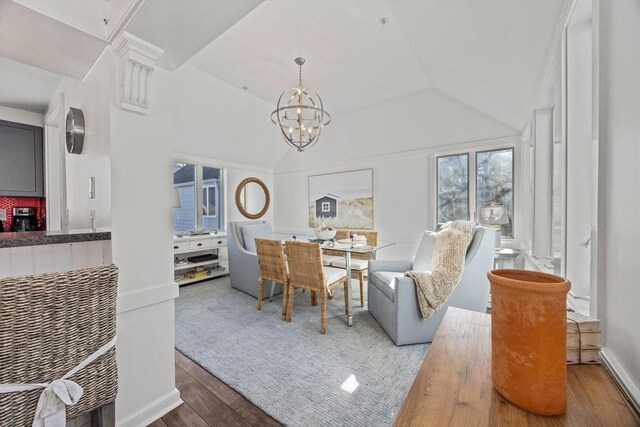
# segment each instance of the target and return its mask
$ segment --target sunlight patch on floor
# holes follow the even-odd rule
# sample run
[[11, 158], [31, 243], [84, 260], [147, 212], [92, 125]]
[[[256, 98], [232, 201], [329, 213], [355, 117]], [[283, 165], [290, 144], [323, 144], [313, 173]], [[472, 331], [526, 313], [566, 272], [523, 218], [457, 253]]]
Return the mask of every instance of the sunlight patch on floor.
[[352, 393], [356, 390], [359, 385], [359, 384], [356, 379], [354, 374], [351, 374], [342, 385], [341, 389], [348, 392], [348, 393]]

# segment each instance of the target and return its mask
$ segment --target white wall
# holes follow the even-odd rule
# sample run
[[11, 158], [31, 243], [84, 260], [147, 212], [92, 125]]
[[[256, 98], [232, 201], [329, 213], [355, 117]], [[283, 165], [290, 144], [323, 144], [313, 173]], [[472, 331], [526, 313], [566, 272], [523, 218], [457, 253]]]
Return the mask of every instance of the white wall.
[[[112, 100], [116, 65], [114, 56], [108, 47], [103, 53], [82, 82], [66, 77], [53, 99], [56, 102], [60, 92], [64, 95], [64, 104], [61, 110], [63, 124], [70, 106], [83, 110], [85, 121], [85, 136], [82, 154], [72, 154], [65, 152], [65, 166], [68, 218], [68, 228], [73, 229], [90, 228], [90, 210], [96, 210], [96, 227], [109, 227], [111, 223], [111, 176], [110, 147], [111, 135], [109, 106]], [[96, 186], [95, 199], [89, 199], [89, 180], [91, 176], [95, 177]], [[64, 147], [65, 141], [62, 137], [59, 143]]]
[[44, 116], [41, 114], [31, 112], [8, 107], [4, 106], [0, 106], [0, 120], [8, 121], [30, 125], [34, 126], [43, 127], [44, 125]]
[[382, 103], [336, 115], [330, 125], [325, 128], [317, 145], [301, 153], [290, 147], [275, 169], [274, 183], [276, 195], [274, 216], [276, 231], [284, 237], [294, 234], [312, 234], [308, 221], [308, 176], [312, 175], [368, 168], [374, 168], [374, 227], [379, 233], [379, 243], [396, 242], [394, 246], [381, 250], [378, 255], [381, 259], [413, 257], [423, 230], [434, 226], [433, 153], [504, 143], [513, 143], [511, 136], [520, 135], [517, 131], [433, 89], [429, 89]]
[[262, 219], [273, 223], [275, 197], [274, 193], [273, 168], [287, 149], [277, 129], [269, 120], [272, 106], [267, 103], [221, 81], [203, 72], [189, 64], [185, 64], [173, 73], [173, 105], [175, 129], [173, 143], [174, 158], [186, 161], [225, 169], [225, 192], [226, 214], [225, 223], [229, 221], [246, 220], [240, 213], [235, 204], [235, 191], [238, 184], [247, 177], [256, 177], [264, 181], [271, 193], [271, 207]]
[[[359, 159], [339, 160], [316, 166], [306, 166], [295, 169], [291, 166], [286, 170], [276, 170], [274, 180], [277, 200], [274, 213], [276, 232], [282, 237], [294, 235], [314, 234], [308, 223], [308, 177], [312, 175], [360, 169], [372, 168], [374, 181], [374, 227], [379, 233], [379, 244], [396, 243], [392, 246], [381, 250], [378, 254], [379, 259], [407, 259], [415, 254], [423, 230], [432, 229], [435, 224], [435, 189], [434, 154], [441, 154], [455, 150], [465, 150], [482, 147], [501, 147], [516, 143], [520, 138], [512, 137], [471, 143], [457, 144], [422, 149], [409, 152], [371, 156]], [[516, 193], [519, 193], [519, 184], [516, 180]]]
[[173, 128], [172, 113], [172, 75], [157, 68], [151, 82], [152, 103], [146, 116], [119, 109], [111, 103], [111, 174], [112, 196], [111, 201], [113, 261], [120, 268], [118, 306], [118, 341], [119, 390], [116, 411], [117, 422], [122, 425], [138, 425], [147, 423], [179, 403], [179, 394], [175, 388], [174, 357], [174, 299], [177, 295], [177, 286], [173, 284], [172, 217], [172, 176], [171, 172]]
[[[382, 103], [350, 111], [335, 116], [330, 124], [325, 128], [319, 141], [315, 146], [301, 153], [289, 148], [276, 167], [278, 171], [328, 164], [334, 162], [371, 157], [460, 143], [492, 139], [520, 134], [522, 130], [515, 130], [436, 90], [429, 89]], [[286, 146], [280, 137], [280, 144]]]
[[[177, 295], [177, 287], [173, 282], [171, 206], [171, 171], [173, 128], [172, 77], [162, 70], [156, 70], [152, 80], [152, 100], [149, 114], [141, 115], [119, 109], [116, 102], [116, 57], [108, 47], [82, 82], [70, 79], [65, 80], [54, 100], [61, 94], [64, 101], [63, 113], [71, 106], [84, 110], [86, 126], [85, 146], [81, 155], [66, 155], [66, 176], [71, 229], [89, 226], [89, 209], [96, 209], [98, 226], [110, 226], [112, 233], [112, 259], [119, 269], [117, 331], [118, 336], [117, 357], [119, 376], [119, 391], [116, 403], [116, 420], [118, 425], [145, 425], [179, 404], [179, 394], [175, 387], [174, 356], [174, 311], [173, 300]], [[96, 176], [96, 199], [88, 201], [89, 176]]]
[[273, 106], [217, 79], [188, 64], [185, 64], [173, 73], [174, 85], [174, 94], [173, 103], [175, 127], [174, 151], [206, 158], [271, 169], [275, 166], [286, 150], [277, 129], [270, 121], [270, 114]]
[[604, 353], [635, 398], [636, 403], [640, 404], [640, 313], [638, 306], [640, 299], [640, 287], [637, 282], [640, 275], [639, 249], [640, 229], [637, 224], [640, 211], [640, 98], [640, 55], [638, 44], [640, 37], [640, 2], [633, 0], [599, 1], [600, 36], [599, 121], [600, 165], [599, 170], [599, 234], [598, 287], [604, 287], [604, 294], [598, 297], [598, 315], [605, 321], [606, 345]]

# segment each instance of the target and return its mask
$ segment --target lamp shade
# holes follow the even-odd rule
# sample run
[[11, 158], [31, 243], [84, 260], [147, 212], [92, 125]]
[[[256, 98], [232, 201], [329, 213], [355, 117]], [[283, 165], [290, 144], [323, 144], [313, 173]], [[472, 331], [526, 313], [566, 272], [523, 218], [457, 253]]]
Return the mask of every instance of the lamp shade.
[[174, 188], [173, 203], [173, 208], [181, 208], [181, 201], [179, 191], [177, 188]]
[[479, 222], [482, 224], [491, 225], [500, 225], [509, 224], [508, 211], [506, 205], [491, 204], [480, 208]]

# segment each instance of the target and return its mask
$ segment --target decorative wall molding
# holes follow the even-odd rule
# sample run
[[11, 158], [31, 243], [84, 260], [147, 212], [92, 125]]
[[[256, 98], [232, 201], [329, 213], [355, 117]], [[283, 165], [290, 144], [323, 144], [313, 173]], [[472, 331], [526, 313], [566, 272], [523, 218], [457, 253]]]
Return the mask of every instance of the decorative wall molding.
[[640, 414], [640, 389], [637, 383], [636, 385], [633, 380], [618, 361], [617, 359], [607, 347], [603, 347], [601, 350], [600, 355], [601, 360], [606, 369], [610, 372], [621, 387], [626, 393], [632, 405], [637, 413]]
[[116, 425], [119, 427], [133, 427], [149, 425], [154, 421], [160, 418], [183, 403], [178, 390], [174, 388], [174, 390], [168, 394], [146, 406], [132, 415], [122, 420], [117, 420]]
[[145, 41], [126, 32], [122, 32], [113, 42], [112, 47], [118, 59], [118, 85], [120, 108], [142, 114], [147, 114], [150, 98], [150, 84], [152, 75], [155, 69], [157, 59], [163, 54], [163, 50]]
[[170, 283], [164, 284], [136, 291], [118, 295], [117, 308], [117, 313], [120, 314], [137, 309], [177, 298], [179, 294], [177, 283], [172, 282]]

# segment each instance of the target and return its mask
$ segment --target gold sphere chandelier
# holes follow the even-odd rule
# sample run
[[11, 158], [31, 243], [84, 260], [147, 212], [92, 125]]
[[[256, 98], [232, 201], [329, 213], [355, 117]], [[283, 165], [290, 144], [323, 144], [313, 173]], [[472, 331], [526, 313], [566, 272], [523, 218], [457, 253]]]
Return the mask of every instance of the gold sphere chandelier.
[[320, 137], [323, 127], [329, 124], [331, 120], [330, 114], [324, 110], [322, 100], [317, 93], [303, 87], [302, 82], [302, 66], [305, 62], [305, 58], [297, 57], [294, 61], [299, 67], [299, 83], [298, 87], [285, 90], [278, 99], [277, 107], [271, 114], [271, 121], [278, 126], [286, 142], [301, 152], [315, 144]]

